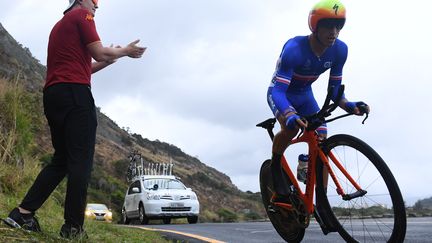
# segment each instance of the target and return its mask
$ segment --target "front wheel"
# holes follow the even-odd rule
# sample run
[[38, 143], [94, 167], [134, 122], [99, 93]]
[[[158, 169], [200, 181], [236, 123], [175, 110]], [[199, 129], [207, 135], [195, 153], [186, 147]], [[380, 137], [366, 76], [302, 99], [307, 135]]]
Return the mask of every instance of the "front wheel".
[[186, 218], [188, 219], [187, 220], [189, 224], [196, 224], [198, 221], [198, 216], [190, 216]]
[[163, 223], [166, 224], [170, 224], [171, 222], [171, 218], [163, 218]]
[[128, 224], [130, 223], [130, 220], [127, 216], [125, 208], [123, 206], [122, 211], [122, 223], [127, 225]]
[[145, 210], [142, 204], [140, 204], [139, 209], [139, 218], [140, 224], [144, 224], [142, 225], [148, 224], [149, 220], [147, 216], [145, 214]]
[[299, 242], [303, 239], [305, 232], [305, 228], [298, 225], [295, 218], [297, 216], [291, 212], [289, 212], [282, 210], [273, 211], [269, 211], [270, 200], [274, 190], [273, 188], [271, 168], [271, 160], [266, 160], [262, 165], [260, 172], [260, 187], [262, 199], [265, 208], [268, 216], [272, 224], [278, 233], [285, 241], [295, 243]]
[[[359, 139], [348, 135], [335, 135], [326, 140], [323, 146], [323, 151], [328, 156], [331, 152], [360, 187], [367, 192], [365, 195], [349, 199], [343, 199], [336, 191], [336, 185], [329, 175], [327, 187], [323, 179], [323, 165], [320, 161], [317, 165], [317, 204], [329, 213], [328, 217], [336, 227], [340, 235], [348, 242], [403, 242], [406, 231], [406, 218], [404, 202], [400, 190], [394, 177], [382, 158], [369, 146]], [[345, 194], [351, 194], [358, 191], [354, 187], [330, 159], [330, 166], [339, 182]]]

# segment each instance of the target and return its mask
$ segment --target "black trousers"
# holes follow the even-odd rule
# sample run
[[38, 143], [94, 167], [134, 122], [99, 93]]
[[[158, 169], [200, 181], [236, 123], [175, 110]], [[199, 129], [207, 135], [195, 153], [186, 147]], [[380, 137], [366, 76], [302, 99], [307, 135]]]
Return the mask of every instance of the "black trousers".
[[53, 147], [55, 151], [51, 163], [42, 169], [20, 205], [20, 207], [30, 211], [35, 211], [39, 209], [59, 183], [67, 176], [67, 188], [65, 202], [64, 220], [66, 224], [76, 227], [82, 227], [84, 220], [84, 213], [86, 205], [87, 190], [93, 164], [97, 122], [95, 104], [89, 87], [85, 85], [75, 84], [56, 84], [45, 89], [43, 95], [44, 112], [50, 128]]

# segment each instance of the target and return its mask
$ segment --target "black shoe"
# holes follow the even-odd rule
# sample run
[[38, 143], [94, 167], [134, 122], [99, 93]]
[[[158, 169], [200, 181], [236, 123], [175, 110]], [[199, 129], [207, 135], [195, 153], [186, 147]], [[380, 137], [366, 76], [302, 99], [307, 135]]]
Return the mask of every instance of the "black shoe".
[[281, 195], [276, 193], [276, 194], [273, 195], [270, 201], [270, 202], [274, 204], [277, 203], [290, 204], [290, 205], [292, 204], [290, 200], [289, 201], [289, 196], [287, 195]]
[[289, 186], [292, 185], [291, 181], [282, 168], [280, 160], [282, 156], [274, 153], [272, 157], [271, 170], [273, 185], [274, 190], [277, 195], [289, 195], [290, 193]]
[[67, 224], [63, 224], [60, 232], [60, 236], [67, 239], [88, 239], [88, 235], [87, 234], [82, 227], [75, 227]]
[[20, 213], [19, 209], [18, 208], [14, 208], [10, 213], [8, 216], [4, 221], [7, 225], [13, 228], [21, 228], [25, 230], [36, 232], [41, 232], [41, 229], [37, 219], [34, 215], [34, 213], [26, 214]]

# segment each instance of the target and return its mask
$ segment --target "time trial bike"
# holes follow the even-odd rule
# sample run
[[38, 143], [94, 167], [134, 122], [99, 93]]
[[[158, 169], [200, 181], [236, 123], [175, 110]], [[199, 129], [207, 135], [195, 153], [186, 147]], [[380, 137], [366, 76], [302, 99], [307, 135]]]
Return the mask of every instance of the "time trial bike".
[[[308, 123], [308, 127], [290, 142], [290, 146], [300, 143], [306, 143], [309, 156], [305, 192], [301, 188], [286, 159], [282, 157], [281, 163], [286, 183], [286, 188], [289, 193], [287, 200], [290, 204], [278, 203], [273, 203], [271, 199], [274, 194], [271, 169], [271, 160], [267, 160], [262, 164], [260, 172], [260, 187], [262, 200], [270, 220], [279, 235], [288, 242], [301, 242], [312, 216], [316, 219], [325, 235], [331, 232], [338, 232], [343, 239], [348, 242], [403, 242], [406, 231], [406, 215], [403, 197], [396, 181], [389, 168], [381, 157], [368, 144], [353, 136], [342, 134], [332, 136], [326, 139], [320, 138], [315, 130], [324, 123], [328, 123], [352, 114], [345, 114], [326, 120], [336, 108], [343, 91], [343, 86], [340, 86], [337, 99], [330, 105], [331, 95], [334, 88], [330, 87], [323, 106], [319, 112], [314, 115], [305, 118]], [[273, 141], [273, 129], [277, 119], [271, 118], [256, 125], [265, 128]]]

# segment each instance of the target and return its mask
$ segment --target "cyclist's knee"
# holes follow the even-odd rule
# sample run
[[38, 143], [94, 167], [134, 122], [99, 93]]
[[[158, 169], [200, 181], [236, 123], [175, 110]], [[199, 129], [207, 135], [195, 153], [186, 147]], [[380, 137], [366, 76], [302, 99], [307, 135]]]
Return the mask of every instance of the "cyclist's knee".
[[291, 140], [292, 140], [299, 131], [298, 127], [297, 129], [293, 129], [293, 130], [285, 128], [286, 129], [281, 130], [281, 131], [286, 139], [290, 141]]
[[326, 124], [324, 124], [322, 125], [316, 129], [316, 133], [317, 132], [319, 137], [323, 139], [327, 138], [327, 128]]
[[276, 150], [282, 150], [284, 151], [288, 146], [291, 141], [295, 136], [297, 134], [298, 128], [297, 131], [293, 130], [285, 129], [280, 129], [282, 130], [278, 133], [273, 142], [274, 148], [280, 148]]

